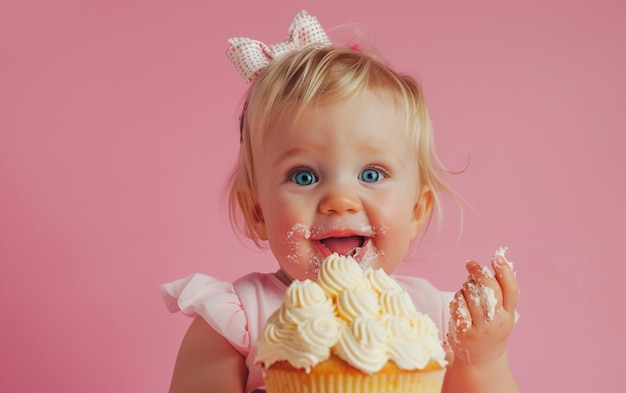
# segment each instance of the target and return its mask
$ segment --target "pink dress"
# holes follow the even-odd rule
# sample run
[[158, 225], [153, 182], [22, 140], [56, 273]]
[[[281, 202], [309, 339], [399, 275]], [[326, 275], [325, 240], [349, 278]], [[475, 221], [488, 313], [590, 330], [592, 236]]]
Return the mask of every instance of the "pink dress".
[[[267, 318], [281, 305], [287, 286], [272, 273], [252, 273], [237, 280], [233, 283], [222, 281], [203, 274], [194, 274], [185, 278], [162, 285], [160, 289], [168, 309], [172, 312], [181, 311], [190, 317], [202, 316], [210, 326], [225, 337], [244, 357], [249, 372], [246, 384], [246, 392], [252, 392], [256, 389], [263, 389], [262, 369], [253, 363], [257, 349], [255, 343]], [[455, 293], [439, 291], [426, 280], [419, 278], [403, 276], [393, 276], [411, 296], [417, 310], [430, 316], [438, 327], [441, 340], [445, 341], [449, 317], [449, 304]]]

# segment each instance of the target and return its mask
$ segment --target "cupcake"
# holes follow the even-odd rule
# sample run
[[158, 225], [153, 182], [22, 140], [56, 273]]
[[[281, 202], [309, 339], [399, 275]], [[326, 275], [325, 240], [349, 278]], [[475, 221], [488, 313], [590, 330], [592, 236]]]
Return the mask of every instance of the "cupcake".
[[255, 362], [263, 367], [267, 393], [306, 392], [310, 393], [361, 392], [440, 392], [445, 371], [445, 352], [439, 338], [437, 327], [429, 317], [416, 311], [408, 293], [381, 269], [363, 269], [350, 257], [333, 254], [325, 260], [320, 269], [317, 282], [308, 280], [292, 282], [286, 291], [283, 304], [268, 319], [258, 342], [258, 350]]

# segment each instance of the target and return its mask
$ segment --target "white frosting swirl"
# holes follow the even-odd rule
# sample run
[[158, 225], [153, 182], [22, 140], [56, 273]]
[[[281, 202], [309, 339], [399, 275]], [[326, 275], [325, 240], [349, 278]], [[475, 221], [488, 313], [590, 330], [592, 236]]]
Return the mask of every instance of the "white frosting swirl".
[[358, 288], [367, 288], [369, 284], [363, 276], [363, 272], [357, 263], [351, 257], [343, 256], [334, 253], [325, 259], [319, 271], [317, 281], [329, 297], [335, 298], [341, 291]]
[[380, 308], [377, 293], [370, 289], [358, 288], [340, 292], [336, 299], [337, 313], [339, 317], [348, 322], [352, 322], [357, 316], [365, 316], [376, 319], [380, 314]]
[[410, 296], [407, 292], [395, 290], [386, 290], [381, 293], [380, 299], [381, 309], [384, 314], [388, 314], [396, 316], [403, 316], [412, 318], [416, 317], [417, 312]]
[[346, 325], [342, 328], [338, 343], [333, 350], [338, 356], [348, 363], [366, 373], [370, 374], [379, 370], [385, 365], [388, 360], [386, 345], [387, 333], [383, 324], [378, 320], [365, 317], [357, 317], [351, 325]]
[[267, 368], [277, 361], [286, 360], [294, 367], [308, 370], [334, 353], [348, 363], [366, 373], [376, 373], [391, 359], [399, 368], [408, 370], [424, 368], [431, 360], [445, 366], [445, 352], [438, 337], [438, 329], [429, 317], [416, 311], [409, 294], [381, 269], [368, 268], [364, 272], [352, 258], [333, 254], [325, 260], [319, 272], [317, 284], [309, 280], [293, 282], [286, 291], [283, 305], [268, 320], [258, 343], [258, 352], [255, 361]]
[[402, 291], [402, 287], [388, 275], [386, 273], [383, 269], [377, 269], [367, 268], [363, 273], [364, 276], [370, 284], [371, 288], [375, 291], [380, 295], [384, 290], [391, 289]]
[[336, 317], [332, 300], [326, 297], [321, 287], [317, 284], [309, 280], [295, 281], [287, 289], [283, 306], [274, 312], [267, 321], [263, 333], [258, 342], [257, 362], [262, 363], [267, 367], [280, 360], [286, 360], [295, 367], [307, 369], [326, 359], [330, 356], [330, 350], [338, 340], [339, 334], [339, 323]]

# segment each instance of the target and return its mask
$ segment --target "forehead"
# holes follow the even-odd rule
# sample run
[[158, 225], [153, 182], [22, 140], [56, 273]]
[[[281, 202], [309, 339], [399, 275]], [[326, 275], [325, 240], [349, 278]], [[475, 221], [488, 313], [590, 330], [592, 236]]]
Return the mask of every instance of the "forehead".
[[354, 97], [316, 102], [305, 105], [298, 103], [294, 103], [275, 114], [267, 125], [266, 130], [262, 133], [264, 138], [276, 133], [284, 133], [292, 135], [298, 135], [304, 133], [315, 133], [330, 129], [340, 129], [345, 130], [359, 129], [371, 136], [377, 131], [383, 136], [389, 131], [407, 131], [408, 124], [406, 114], [392, 98], [372, 93], [365, 93]]
[[375, 95], [367, 95], [344, 101], [332, 102], [310, 106], [296, 113], [288, 112], [271, 123], [264, 135], [258, 135], [253, 142], [257, 159], [269, 155], [294, 155], [314, 151], [337, 154], [359, 151], [365, 154], [373, 154], [387, 152], [412, 155], [415, 151], [413, 145], [409, 142], [404, 114], [389, 100], [385, 100]]

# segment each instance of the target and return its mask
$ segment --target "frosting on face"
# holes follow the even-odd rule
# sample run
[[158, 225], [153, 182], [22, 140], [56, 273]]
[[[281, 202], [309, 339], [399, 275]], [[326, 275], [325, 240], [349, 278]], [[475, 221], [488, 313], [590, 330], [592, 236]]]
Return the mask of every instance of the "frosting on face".
[[[284, 246], [288, 251], [285, 257], [286, 261], [302, 270], [306, 279], [315, 279], [326, 256], [335, 252], [342, 255], [349, 255], [357, 261], [362, 268], [373, 266], [385, 254], [374, 245], [374, 239], [380, 235], [384, 235], [387, 229], [383, 224], [375, 228], [368, 224], [352, 225], [337, 225], [324, 227], [318, 226], [309, 226], [299, 223], [291, 226], [284, 237]], [[334, 251], [326, 244], [356, 237], [360, 237], [362, 242], [342, 251]], [[323, 243], [324, 252], [320, 251], [318, 247], [300, 247], [302, 242], [312, 244]], [[336, 232], [351, 233], [356, 236], [334, 237], [328, 235]]]
[[399, 368], [408, 370], [423, 369], [432, 360], [445, 367], [445, 352], [439, 340], [438, 329], [429, 317], [416, 311], [408, 293], [381, 269], [362, 268], [350, 257], [333, 254], [326, 258], [319, 271], [317, 283], [310, 280], [293, 281], [286, 292], [283, 305], [269, 317], [258, 343], [258, 350], [255, 362], [268, 369], [275, 362], [285, 360], [295, 367], [310, 371], [311, 367], [335, 354], [351, 365], [368, 374], [375, 373], [391, 359]]

